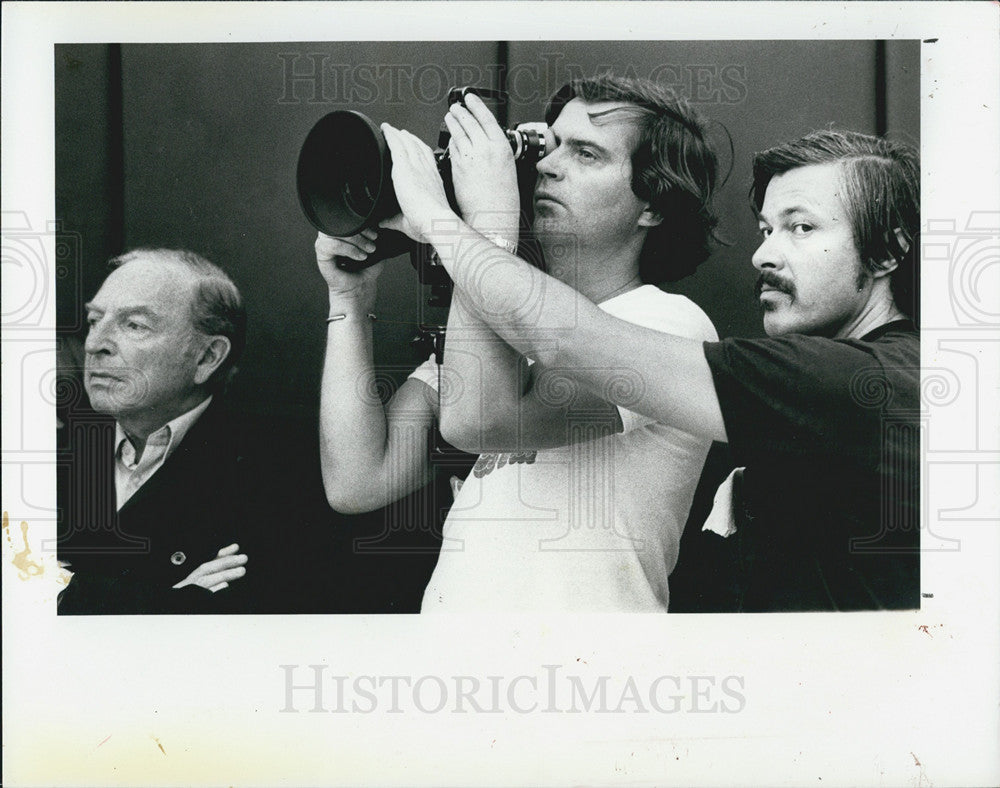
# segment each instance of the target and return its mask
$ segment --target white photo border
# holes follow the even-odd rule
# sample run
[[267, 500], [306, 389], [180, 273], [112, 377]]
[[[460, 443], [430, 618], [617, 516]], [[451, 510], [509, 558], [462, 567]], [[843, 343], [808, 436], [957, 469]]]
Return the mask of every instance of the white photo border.
[[[997, 4], [983, 3], [342, 3], [6, 3], [3, 7], [3, 316], [3, 643], [4, 785], [605, 784], [772, 785], [998, 784], [1000, 612], [997, 395], [1000, 373], [997, 240], [1000, 236]], [[919, 612], [718, 616], [415, 617], [381, 616], [55, 618], [58, 577], [53, 557], [24, 552], [47, 535], [32, 528], [56, 496], [45, 465], [54, 449], [55, 417], [39, 390], [54, 362], [54, 257], [53, 46], [58, 43], [243, 41], [595, 39], [920, 39], [922, 47], [923, 362], [925, 399], [947, 439], [925, 447], [924, 503], [923, 607]], [[9, 239], [37, 235], [40, 269], [8, 256]], [[457, 697], [473, 678], [500, 699], [481, 713]], [[589, 692], [608, 687], [607, 709], [572, 707], [573, 680]], [[327, 678], [319, 712], [309, 685], [315, 664]], [[960, 551], [934, 549], [949, 539], [960, 539]], [[343, 708], [335, 696], [337, 686], [351, 690]], [[394, 685], [402, 689], [398, 705], [386, 693]], [[435, 692], [451, 693], [438, 712]]]

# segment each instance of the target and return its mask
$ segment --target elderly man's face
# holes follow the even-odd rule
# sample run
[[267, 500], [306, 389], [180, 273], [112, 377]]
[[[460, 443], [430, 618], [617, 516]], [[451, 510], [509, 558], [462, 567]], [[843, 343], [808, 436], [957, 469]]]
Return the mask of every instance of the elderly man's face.
[[126, 263], [111, 273], [87, 308], [89, 331], [85, 345], [85, 387], [94, 409], [117, 417], [166, 422], [192, 407], [189, 400], [197, 390], [197, 360], [204, 342], [193, 326], [191, 306], [195, 282], [194, 275], [177, 263], [150, 255]]

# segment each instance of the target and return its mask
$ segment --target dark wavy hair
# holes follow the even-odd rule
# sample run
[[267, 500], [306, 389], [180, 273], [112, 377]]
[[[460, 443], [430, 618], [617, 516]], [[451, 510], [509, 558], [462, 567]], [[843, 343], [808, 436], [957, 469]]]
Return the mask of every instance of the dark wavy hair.
[[[758, 213], [762, 208], [767, 187], [772, 177], [800, 167], [817, 164], [839, 163], [843, 172], [845, 206], [851, 221], [855, 244], [866, 272], [871, 273], [883, 270], [887, 262], [895, 261], [897, 266], [890, 275], [890, 287], [897, 308], [916, 322], [919, 315], [918, 235], [919, 231], [919, 156], [913, 146], [847, 130], [821, 130], [812, 132], [798, 140], [777, 146], [757, 154], [753, 163], [753, 183], [750, 194], [752, 205]], [[900, 231], [902, 242], [897, 238], [896, 230]]]
[[711, 201], [717, 185], [718, 163], [716, 152], [707, 137], [705, 121], [682, 99], [654, 82], [605, 74], [575, 79], [558, 90], [546, 107], [545, 120], [551, 126], [569, 101], [578, 98], [589, 104], [601, 102], [624, 102], [634, 106], [613, 111], [616, 115], [622, 111], [634, 123], [637, 133], [632, 159], [632, 191], [662, 218], [661, 224], [648, 229], [640, 257], [640, 276], [646, 284], [680, 280], [690, 274], [708, 258], [718, 220], [711, 208]]
[[197, 276], [197, 281], [191, 305], [192, 324], [197, 331], [207, 336], [225, 336], [230, 340], [231, 349], [226, 358], [208, 381], [209, 388], [215, 392], [221, 392], [229, 380], [246, 343], [247, 318], [241, 295], [233, 280], [218, 266], [190, 250], [141, 247], [129, 251], [110, 260], [109, 268], [114, 269], [141, 257], [154, 257], [178, 263]]

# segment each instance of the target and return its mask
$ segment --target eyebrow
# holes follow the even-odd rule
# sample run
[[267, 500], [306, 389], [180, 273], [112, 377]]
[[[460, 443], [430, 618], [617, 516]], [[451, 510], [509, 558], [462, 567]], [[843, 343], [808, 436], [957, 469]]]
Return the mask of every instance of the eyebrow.
[[603, 156], [609, 157], [610, 153], [609, 149], [590, 139], [578, 137], [561, 138], [558, 134], [554, 134], [557, 145], [565, 145], [577, 149], [586, 147], [594, 150]]
[[[116, 310], [119, 314], [130, 315], [141, 315], [153, 318], [160, 316], [150, 308], [143, 306], [132, 306], [126, 307]], [[87, 312], [99, 312], [103, 314], [106, 311], [92, 302], [89, 302], [83, 305]]]
[[[811, 216], [817, 216], [815, 211], [807, 207], [799, 205], [795, 205], [781, 210], [778, 215], [778, 220], [784, 219], [797, 214], [807, 214]], [[758, 223], [762, 222], [767, 223], [768, 221], [761, 212], [755, 211], [757, 217]]]

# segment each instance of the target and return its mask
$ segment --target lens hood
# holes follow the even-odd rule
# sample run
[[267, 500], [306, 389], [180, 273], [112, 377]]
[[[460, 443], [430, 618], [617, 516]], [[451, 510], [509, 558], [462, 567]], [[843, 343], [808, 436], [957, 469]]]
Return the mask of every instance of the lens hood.
[[363, 229], [376, 227], [380, 221], [400, 212], [391, 181], [391, 156], [381, 130], [364, 114], [350, 110], [330, 112], [319, 120], [309, 133], [301, 148], [297, 168], [297, 192], [303, 212], [314, 227], [327, 235], [342, 237], [355, 235]]

